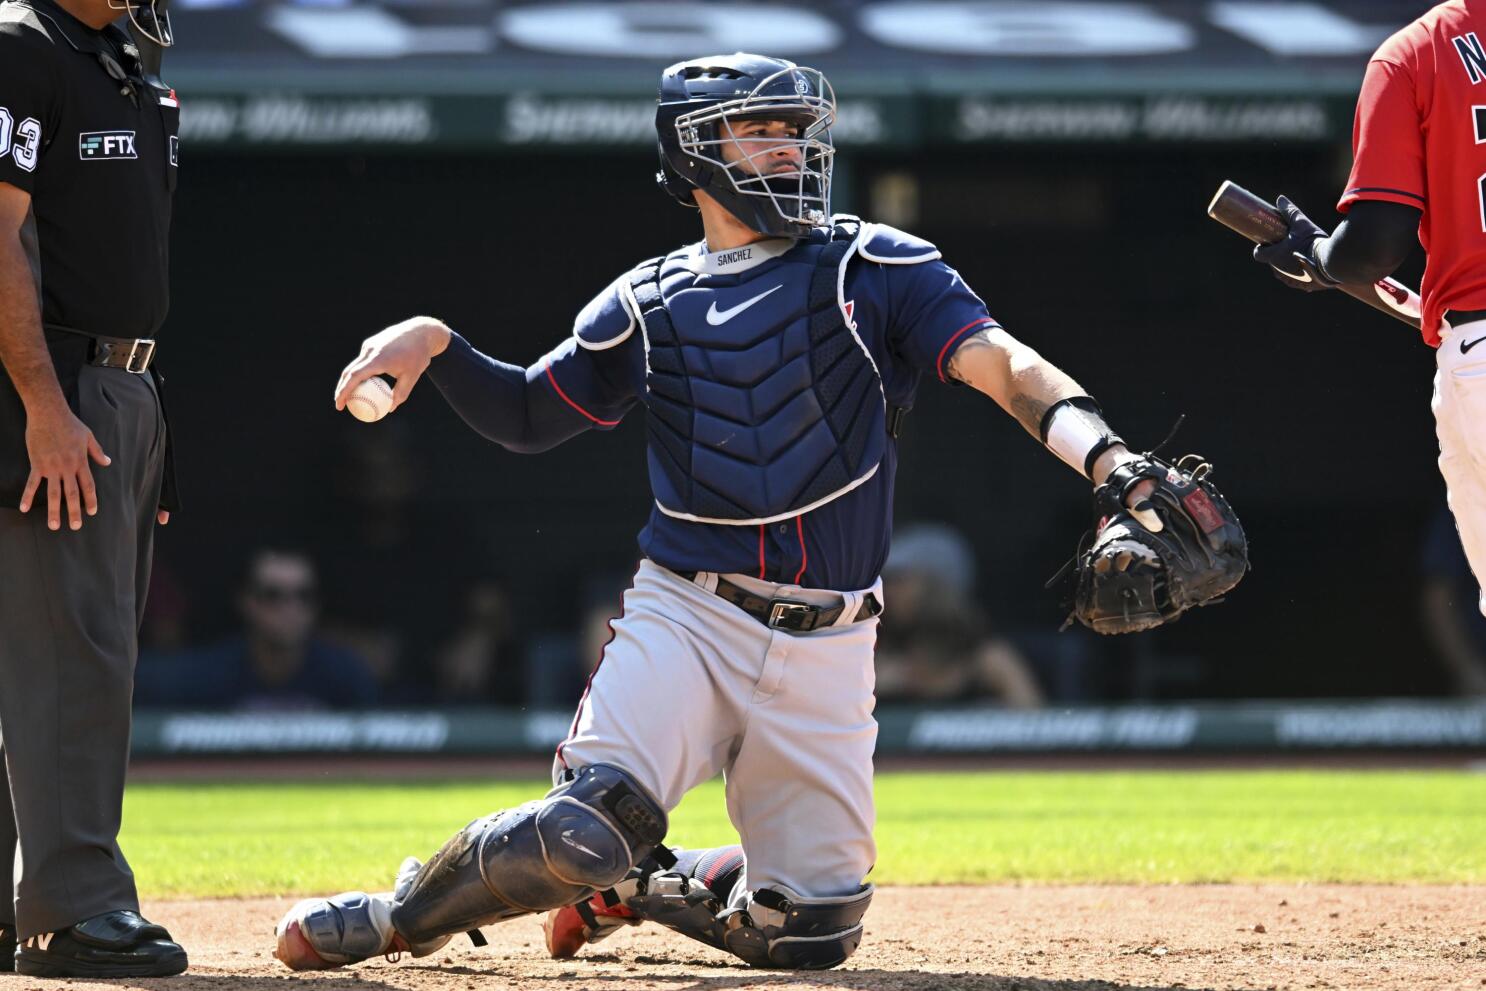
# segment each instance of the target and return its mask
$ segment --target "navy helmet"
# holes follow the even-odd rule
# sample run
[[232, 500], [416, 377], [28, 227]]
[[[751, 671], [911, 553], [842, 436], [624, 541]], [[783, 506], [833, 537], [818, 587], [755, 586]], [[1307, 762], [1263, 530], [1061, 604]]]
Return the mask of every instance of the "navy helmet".
[[[830, 132], [836, 113], [835, 93], [821, 72], [785, 60], [744, 53], [688, 60], [668, 67], [662, 75], [656, 119], [661, 165], [657, 178], [664, 189], [684, 204], [695, 206], [694, 189], [704, 190], [747, 227], [768, 235], [801, 238], [829, 221], [831, 176], [834, 153]], [[796, 125], [792, 137], [748, 139], [751, 146], [763, 149], [748, 155], [724, 123], [743, 120], [782, 120]], [[773, 171], [762, 161], [783, 146], [798, 149], [796, 169]]]

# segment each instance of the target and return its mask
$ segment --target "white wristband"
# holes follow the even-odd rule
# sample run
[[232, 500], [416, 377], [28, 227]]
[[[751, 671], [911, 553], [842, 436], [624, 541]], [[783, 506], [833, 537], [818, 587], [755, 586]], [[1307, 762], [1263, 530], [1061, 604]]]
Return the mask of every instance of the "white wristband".
[[1046, 414], [1042, 427], [1044, 442], [1050, 451], [1085, 477], [1089, 477], [1093, 463], [1105, 450], [1121, 441], [1104, 422], [1092, 400], [1087, 397], [1061, 400]]

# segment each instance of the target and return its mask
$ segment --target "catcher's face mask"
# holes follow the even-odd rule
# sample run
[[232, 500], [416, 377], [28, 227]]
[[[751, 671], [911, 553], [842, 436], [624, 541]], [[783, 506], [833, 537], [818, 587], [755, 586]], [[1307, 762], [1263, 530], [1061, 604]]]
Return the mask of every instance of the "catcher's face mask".
[[706, 190], [741, 220], [764, 233], [804, 236], [814, 227], [827, 223], [830, 215], [830, 190], [834, 153], [830, 132], [836, 111], [835, 92], [819, 70], [791, 66], [765, 78], [746, 96], [717, 103], [676, 117], [674, 128], [683, 155], [714, 168], [716, 177]]
[[157, 0], [108, 0], [110, 9], [127, 12], [134, 29], [144, 37], [163, 48], [172, 47], [174, 43], [172, 26], [164, 3]]

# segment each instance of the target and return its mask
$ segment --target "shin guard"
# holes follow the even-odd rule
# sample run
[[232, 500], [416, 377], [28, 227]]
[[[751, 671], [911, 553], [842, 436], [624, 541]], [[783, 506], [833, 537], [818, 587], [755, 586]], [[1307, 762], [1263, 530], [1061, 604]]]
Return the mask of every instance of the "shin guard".
[[405, 897], [392, 909], [392, 922], [398, 932], [411, 941], [420, 941], [558, 907], [588, 898], [598, 889], [614, 886], [664, 838], [667, 821], [665, 812], [626, 771], [606, 765], [592, 765], [542, 799], [474, 821], [454, 837], [422, 868]]

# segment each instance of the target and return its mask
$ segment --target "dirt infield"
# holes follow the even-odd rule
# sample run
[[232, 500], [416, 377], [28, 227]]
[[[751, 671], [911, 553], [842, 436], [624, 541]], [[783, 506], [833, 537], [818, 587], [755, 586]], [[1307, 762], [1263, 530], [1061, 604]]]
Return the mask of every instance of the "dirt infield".
[[[1380, 989], [1486, 989], [1486, 887], [1280, 886], [1108, 887], [990, 887], [898, 888], [881, 890], [868, 916], [866, 940], [846, 968], [809, 974], [751, 971], [725, 955], [652, 926], [623, 931], [571, 962], [547, 960], [537, 920], [519, 920], [486, 930], [492, 945], [477, 950], [462, 936], [434, 957], [394, 964], [379, 960], [350, 970], [293, 975], [272, 959], [271, 929], [289, 901], [168, 902], [146, 906], [151, 917], [170, 926], [192, 953], [190, 974], [169, 981], [87, 982], [90, 988], [156, 987], [161, 991], [285, 991], [297, 984], [305, 991], [468, 991], [472, 989], [641, 991], [736, 991], [751, 988], [925, 991], [960, 987], [980, 991], [1134, 991], [1138, 989]], [[59, 983], [0, 976], [0, 991], [55, 989]]]

